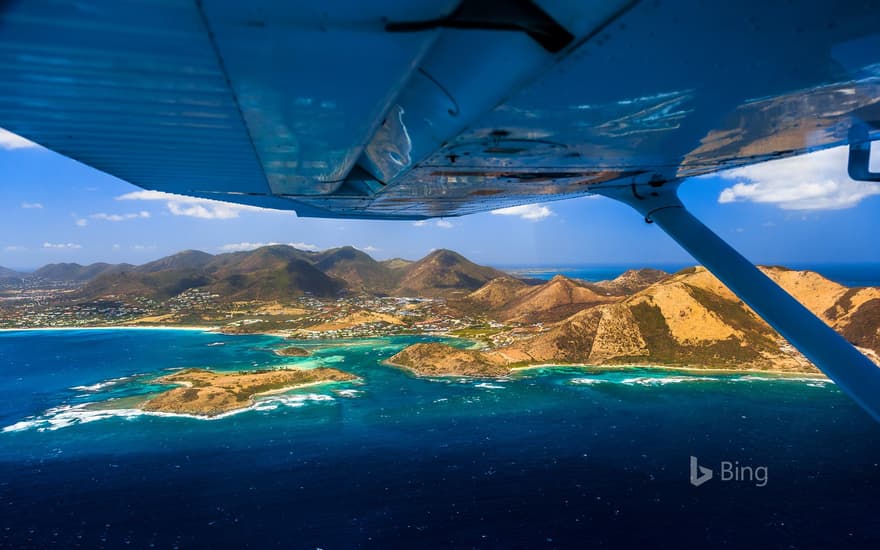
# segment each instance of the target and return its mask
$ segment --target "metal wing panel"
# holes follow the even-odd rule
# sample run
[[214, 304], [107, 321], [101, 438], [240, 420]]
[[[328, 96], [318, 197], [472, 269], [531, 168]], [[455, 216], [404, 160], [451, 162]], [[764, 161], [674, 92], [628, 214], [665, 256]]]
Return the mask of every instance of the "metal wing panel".
[[389, 103], [435, 38], [436, 32], [389, 34], [384, 31], [385, 18], [428, 19], [444, 15], [456, 5], [450, 0], [412, 3], [377, 2], [366, 6], [353, 0], [310, 3], [134, 0], [92, 2], [38, 0], [5, 4], [0, 11], [0, 126], [142, 187], [182, 193], [279, 194], [313, 195], [332, 192], [343, 182], [369, 136], [381, 122]]
[[[583, 44], [531, 84], [482, 117], [422, 164], [440, 170], [490, 170], [655, 169], [692, 174], [843, 143], [851, 115], [879, 102], [880, 46], [876, 41], [878, 19], [861, 2], [811, 2], [797, 9], [787, 2], [737, 3], [664, 2], [639, 4], [623, 14], [603, 32]], [[788, 135], [783, 146], [775, 139], [782, 131]], [[861, 53], [857, 63], [852, 63], [855, 53]]]
[[[383, 2], [362, 6], [351, 0], [335, 0], [321, 9], [305, 4], [164, 1], [158, 0], [83, 3], [39, 1], [7, 4], [0, 15], [0, 126], [144, 187], [300, 211], [304, 215], [393, 218], [457, 215], [504, 206], [589, 194], [592, 184], [628, 183], [633, 177], [675, 179], [846, 143], [850, 126], [863, 121], [876, 138], [880, 122], [880, 21], [869, 3], [809, 1], [795, 8], [786, 1], [719, 3], [686, 2], [593, 4], [536, 0], [576, 37], [570, 49], [549, 55], [516, 31], [440, 30], [423, 25], [418, 31], [386, 32], [384, 21], [430, 21], [460, 2]], [[405, 157], [405, 166], [388, 177], [375, 177], [384, 154], [391, 163]]]
[[264, 193], [269, 190], [195, 4], [189, 2], [129, 1], [95, 4], [38, 0], [11, 4], [3, 11], [0, 26], [0, 126], [92, 166], [144, 187], [184, 192], [215, 190]]
[[333, 192], [345, 179], [399, 91], [437, 36], [437, 31], [414, 33], [387, 33], [384, 28], [386, 20], [423, 20], [441, 17], [456, 7], [455, 0], [404, 3], [390, 1], [365, 3], [358, 0], [328, 0], [318, 3], [259, 0], [244, 4], [237, 2], [203, 2], [205, 17], [273, 194], [318, 195]]

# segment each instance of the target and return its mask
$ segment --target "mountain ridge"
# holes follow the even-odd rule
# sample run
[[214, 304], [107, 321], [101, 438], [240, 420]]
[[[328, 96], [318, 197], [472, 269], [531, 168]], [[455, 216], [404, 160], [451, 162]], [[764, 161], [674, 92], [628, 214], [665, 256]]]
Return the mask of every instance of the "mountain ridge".
[[397, 296], [444, 297], [473, 291], [492, 279], [506, 274], [493, 268], [476, 264], [453, 251], [437, 250], [416, 261], [396, 259], [380, 263], [367, 253], [350, 246], [335, 248], [317, 252], [300, 250], [287, 245], [271, 245], [248, 251], [213, 255], [200, 251], [188, 250], [138, 266], [110, 267], [87, 281], [78, 295], [82, 299], [95, 300], [110, 296], [117, 298], [137, 296], [164, 299], [190, 289], [200, 289], [232, 299], [281, 299], [307, 295], [327, 298], [346, 293], [362, 293]]
[[[661, 365], [682, 367], [769, 370], [788, 372], [819, 372], [705, 268], [696, 266], [670, 276], [658, 277], [657, 281], [634, 293], [614, 301], [587, 306], [574, 314], [523, 337], [513, 337], [519, 328], [492, 336], [501, 345], [491, 345], [481, 350], [469, 350], [467, 374], [472, 374], [477, 366], [484, 365], [486, 375], [494, 375], [499, 369], [538, 364], [619, 365]], [[848, 289], [811, 271], [798, 271], [777, 267], [761, 267], [763, 271], [854, 344], [867, 350], [876, 359], [880, 353], [880, 288], [870, 287]], [[428, 347], [409, 347], [390, 359], [390, 363], [427, 374], [449, 369], [442, 343]], [[461, 355], [457, 349], [447, 346], [448, 355]], [[488, 314], [499, 314], [496, 308]]]

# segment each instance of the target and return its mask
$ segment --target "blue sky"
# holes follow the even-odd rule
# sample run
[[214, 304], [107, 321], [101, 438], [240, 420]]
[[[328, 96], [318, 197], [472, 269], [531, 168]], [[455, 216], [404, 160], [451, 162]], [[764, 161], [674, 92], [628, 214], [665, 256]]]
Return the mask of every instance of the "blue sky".
[[[480, 263], [502, 266], [597, 264], [639, 266], [692, 263], [691, 258], [657, 228], [647, 224], [631, 209], [604, 198], [582, 198], [536, 205], [502, 213], [491, 213], [423, 222], [318, 220], [297, 217], [290, 213], [247, 209], [195, 200], [172, 200], [143, 190], [0, 130], [0, 187], [3, 199], [0, 209], [0, 266], [31, 269], [52, 262], [146, 262], [187, 248], [213, 253], [250, 248], [263, 243], [292, 243], [303, 248], [320, 249], [351, 244], [380, 259], [395, 257], [417, 259], [435, 248], [451, 248]], [[846, 150], [837, 149], [685, 182], [681, 197], [694, 213], [748, 257], [759, 263], [796, 264], [880, 262], [880, 185], [850, 181], [846, 176]]]

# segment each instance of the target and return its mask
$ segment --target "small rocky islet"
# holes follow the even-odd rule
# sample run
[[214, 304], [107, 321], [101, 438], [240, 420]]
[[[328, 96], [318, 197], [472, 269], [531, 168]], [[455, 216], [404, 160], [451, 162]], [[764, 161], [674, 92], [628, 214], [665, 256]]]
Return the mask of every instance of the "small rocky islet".
[[278, 348], [272, 351], [277, 355], [283, 357], [307, 357], [311, 355], [309, 351], [303, 348], [296, 346], [286, 346], [288, 347]]
[[356, 376], [346, 372], [326, 367], [309, 368], [294, 368], [224, 373], [203, 369], [187, 369], [155, 379], [156, 383], [180, 386], [164, 392], [141, 403], [139, 408], [145, 411], [196, 415], [211, 417], [251, 406], [259, 395], [284, 392], [308, 385], [355, 380]]

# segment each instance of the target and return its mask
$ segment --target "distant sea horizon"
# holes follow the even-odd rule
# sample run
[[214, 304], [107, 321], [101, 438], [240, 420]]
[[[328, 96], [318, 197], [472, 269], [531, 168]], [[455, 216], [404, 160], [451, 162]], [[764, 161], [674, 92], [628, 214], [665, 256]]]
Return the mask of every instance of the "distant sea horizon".
[[[635, 267], [631, 264], [550, 264], [527, 266], [512, 264], [493, 265], [498, 269], [519, 277], [549, 280], [557, 275], [594, 282], [613, 279], [630, 269], [652, 268], [674, 273], [682, 269], [696, 265], [695, 262], [687, 263], [663, 263], [647, 262], [639, 267]], [[780, 265], [789, 269], [814, 271], [835, 282], [848, 287], [873, 286], [880, 286], [880, 263], [869, 262], [858, 263], [766, 263], [761, 262], [760, 265]]]

